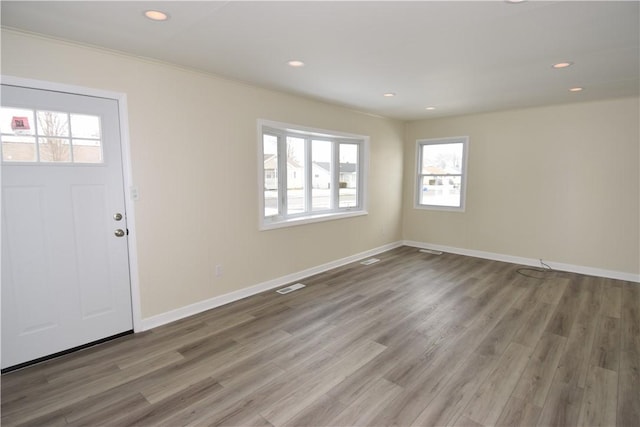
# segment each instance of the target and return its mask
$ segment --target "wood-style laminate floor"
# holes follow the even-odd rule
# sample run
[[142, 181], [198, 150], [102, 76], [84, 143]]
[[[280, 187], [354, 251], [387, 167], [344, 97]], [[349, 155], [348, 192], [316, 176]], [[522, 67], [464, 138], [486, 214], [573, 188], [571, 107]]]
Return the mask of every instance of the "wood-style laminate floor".
[[307, 287], [284, 296], [270, 291], [144, 333], [133, 335], [2, 376], [2, 425], [83, 426], [112, 425], [356, 426], [462, 425], [467, 426], [513, 425], [612, 426], [638, 426], [640, 422], [640, 284], [559, 272], [540, 274], [541, 279], [521, 276], [515, 265], [450, 254], [431, 255], [418, 252], [416, 248], [402, 247], [376, 256], [381, 262], [367, 266], [355, 263], [303, 280]]

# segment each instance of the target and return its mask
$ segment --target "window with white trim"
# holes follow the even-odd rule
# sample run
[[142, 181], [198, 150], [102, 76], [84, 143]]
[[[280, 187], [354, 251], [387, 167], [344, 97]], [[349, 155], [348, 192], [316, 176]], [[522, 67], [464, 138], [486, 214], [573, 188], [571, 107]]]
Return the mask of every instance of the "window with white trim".
[[314, 129], [263, 120], [259, 120], [259, 151], [260, 205], [261, 229], [266, 229], [366, 214], [366, 167], [368, 155], [368, 137], [318, 129]]
[[461, 211], [465, 210], [467, 151], [468, 137], [456, 137], [453, 138], [417, 140], [417, 169], [415, 208]]

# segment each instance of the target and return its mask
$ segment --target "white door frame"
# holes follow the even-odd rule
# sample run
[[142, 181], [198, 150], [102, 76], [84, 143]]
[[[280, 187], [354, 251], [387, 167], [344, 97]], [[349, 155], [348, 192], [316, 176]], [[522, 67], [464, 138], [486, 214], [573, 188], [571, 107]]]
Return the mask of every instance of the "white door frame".
[[120, 129], [120, 133], [125, 199], [125, 205], [127, 218], [128, 236], [128, 253], [132, 306], [132, 316], [134, 333], [143, 331], [142, 323], [139, 278], [138, 268], [134, 202], [131, 196], [133, 186], [132, 165], [131, 161], [127, 99], [126, 94], [78, 86], [4, 75], [0, 75], [0, 79], [3, 84], [81, 95], [105, 98], [116, 100], [118, 104]]

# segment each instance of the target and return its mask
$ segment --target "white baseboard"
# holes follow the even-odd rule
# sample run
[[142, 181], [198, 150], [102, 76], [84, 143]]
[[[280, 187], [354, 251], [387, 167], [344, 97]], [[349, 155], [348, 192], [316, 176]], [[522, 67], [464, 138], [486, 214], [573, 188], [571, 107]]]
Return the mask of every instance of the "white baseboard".
[[[202, 301], [141, 320], [141, 328], [135, 332], [148, 330], [190, 316], [266, 291], [283, 286], [326, 271], [405, 245], [425, 249], [431, 249], [446, 252], [521, 265], [534, 266], [540, 266], [539, 260], [489, 252], [405, 240], [392, 243], [318, 266], [267, 281], [236, 291]], [[640, 275], [635, 274], [553, 262], [545, 260], [544, 262], [555, 270], [571, 272], [582, 274], [628, 281], [633, 282], [640, 282]]]
[[[506, 262], [515, 264], [540, 267], [540, 263], [539, 259], [534, 259], [481, 251], [420, 242], [404, 240], [403, 245], [426, 249], [431, 249], [451, 253], [498, 261]], [[590, 267], [567, 264], [544, 260], [545, 264], [549, 265], [552, 269], [556, 270], [621, 280], [633, 282], [640, 282], [640, 274], [636, 274], [602, 269]]]
[[230, 303], [265, 291], [286, 285], [303, 279], [359, 260], [402, 246], [402, 242], [399, 241], [337, 260], [318, 266], [267, 281], [242, 289], [192, 304], [157, 315], [148, 318], [142, 319], [140, 329], [135, 332], [139, 332], [147, 330]]

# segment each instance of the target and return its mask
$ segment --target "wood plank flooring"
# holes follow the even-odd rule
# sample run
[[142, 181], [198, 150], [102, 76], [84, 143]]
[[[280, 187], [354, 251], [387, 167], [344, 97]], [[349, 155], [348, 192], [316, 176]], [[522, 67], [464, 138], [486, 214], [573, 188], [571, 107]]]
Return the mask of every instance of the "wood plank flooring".
[[640, 424], [640, 284], [559, 272], [540, 274], [541, 279], [521, 276], [515, 265], [450, 254], [436, 255], [420, 253], [416, 248], [402, 247], [376, 256], [380, 262], [367, 266], [355, 263], [305, 279], [306, 288], [284, 295], [269, 291], [147, 332], [129, 336], [2, 376], [1, 425], [62, 426], [157, 426], [207, 425], [250, 426], [421, 426], [448, 425], [475, 426], [511, 425], [538, 426], [636, 426]]

